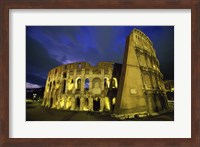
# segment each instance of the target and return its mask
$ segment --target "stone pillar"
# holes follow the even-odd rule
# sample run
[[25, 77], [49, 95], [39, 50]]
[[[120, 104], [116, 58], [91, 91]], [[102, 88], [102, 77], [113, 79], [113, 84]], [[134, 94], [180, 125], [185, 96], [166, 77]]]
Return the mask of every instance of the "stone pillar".
[[80, 97], [80, 105], [79, 110], [82, 111], [83, 111], [83, 109], [84, 97]]
[[85, 84], [85, 78], [82, 78], [81, 81], [81, 91], [84, 92]]
[[92, 80], [94, 79], [90, 78], [89, 79], [89, 92], [92, 92]]
[[89, 111], [93, 111], [93, 98], [91, 97], [89, 97], [88, 101], [89, 99]]
[[105, 98], [101, 96], [100, 99], [100, 111], [103, 111], [104, 109], [105, 102]]
[[104, 78], [102, 78], [101, 81], [101, 91], [104, 90]]

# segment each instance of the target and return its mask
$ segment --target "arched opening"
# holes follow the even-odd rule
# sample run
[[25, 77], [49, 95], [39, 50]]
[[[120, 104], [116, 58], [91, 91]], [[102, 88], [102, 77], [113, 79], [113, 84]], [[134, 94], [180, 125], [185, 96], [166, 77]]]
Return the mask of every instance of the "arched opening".
[[106, 76], [104, 79], [104, 89], [108, 89], [109, 87], [109, 80]]
[[50, 101], [50, 107], [52, 107], [53, 103], [53, 98], [51, 96]]
[[85, 91], [89, 91], [89, 81], [88, 77], [85, 81], [84, 89]]
[[154, 112], [158, 112], [159, 110], [157, 103], [157, 95], [155, 94], [153, 94], [152, 99], [153, 97], [154, 109], [153, 107], [154, 111]]
[[50, 84], [49, 91], [51, 91], [52, 83], [51, 81]]
[[66, 109], [66, 110], [70, 110], [71, 106], [71, 97], [67, 97], [66, 102], [66, 107], [65, 105]]
[[60, 109], [63, 109], [64, 107], [65, 101], [64, 100], [65, 98], [64, 97], [60, 97]]
[[100, 95], [101, 93], [101, 80], [98, 78], [94, 78], [92, 82], [92, 88], [93, 86], [92, 91], [92, 93], [96, 95]]
[[114, 96], [111, 101], [111, 109], [113, 112], [116, 102], [116, 98]]
[[101, 79], [96, 77], [97, 78], [94, 78], [92, 82], [92, 87], [94, 88], [98, 88], [96, 87], [101, 88]]
[[63, 78], [67, 78], [65, 77], [67, 76], [65, 72], [63, 74]]
[[74, 86], [73, 82], [73, 78], [72, 80], [71, 78], [67, 80], [67, 90], [70, 91], [72, 90]]
[[64, 80], [63, 83], [63, 88], [62, 86], [63, 90], [62, 88], [62, 93], [65, 93], [66, 85], [66, 80]]
[[81, 78], [79, 76], [77, 79], [76, 77], [76, 81], [75, 86], [76, 90], [79, 90], [80, 92], [81, 86]]
[[89, 109], [89, 102], [88, 98], [85, 98], [83, 104], [83, 109], [84, 111], [88, 111]]
[[116, 78], [112, 78], [111, 83], [110, 84], [111, 88], [118, 88], [118, 82]]
[[99, 111], [100, 109], [100, 98], [94, 98], [93, 101], [93, 110], [95, 111]]
[[82, 66], [80, 62], [78, 65], [78, 68], [81, 68]]
[[76, 98], [76, 108], [75, 106], [76, 110], [80, 110], [80, 98], [78, 98], [80, 97]]

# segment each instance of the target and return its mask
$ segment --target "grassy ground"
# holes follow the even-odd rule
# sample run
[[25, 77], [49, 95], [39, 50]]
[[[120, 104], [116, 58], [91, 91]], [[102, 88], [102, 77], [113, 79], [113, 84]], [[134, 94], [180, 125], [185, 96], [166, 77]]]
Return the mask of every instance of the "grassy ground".
[[[122, 121], [115, 118], [112, 118], [109, 113], [92, 112], [88, 112], [84, 111], [80, 112], [76, 111], [71, 111], [61, 110], [51, 109], [44, 107], [40, 107], [41, 103], [37, 102], [29, 104], [26, 105], [26, 120], [29, 121]], [[128, 121], [173, 121], [174, 119], [174, 115], [173, 111], [168, 113], [157, 116], [150, 117], [129, 119]]]

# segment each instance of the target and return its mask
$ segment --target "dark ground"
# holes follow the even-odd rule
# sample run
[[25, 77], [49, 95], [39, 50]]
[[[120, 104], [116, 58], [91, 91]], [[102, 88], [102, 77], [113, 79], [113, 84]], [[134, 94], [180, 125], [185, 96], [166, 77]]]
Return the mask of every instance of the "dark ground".
[[[83, 112], [75, 111], [71, 111], [61, 110], [51, 109], [44, 107], [40, 107], [41, 103], [37, 102], [29, 104], [26, 105], [26, 120], [29, 121], [121, 121], [121, 120], [114, 118], [111, 117], [110, 114], [101, 112], [93, 112], [81, 111]], [[127, 121], [173, 121], [174, 119], [174, 114], [173, 112], [169, 112], [158, 116], [147, 117], [143, 118], [138, 118], [130, 119]]]

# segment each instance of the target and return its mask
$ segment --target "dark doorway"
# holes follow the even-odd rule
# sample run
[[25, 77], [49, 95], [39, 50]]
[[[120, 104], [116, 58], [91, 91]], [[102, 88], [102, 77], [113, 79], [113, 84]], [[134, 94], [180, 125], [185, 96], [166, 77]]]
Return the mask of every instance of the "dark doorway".
[[93, 110], [95, 111], [99, 111], [100, 109], [100, 99], [98, 98], [94, 98], [93, 101]]
[[79, 110], [80, 108], [80, 98], [76, 98], [76, 109]]
[[53, 98], [51, 98], [50, 101], [50, 107], [52, 107], [53, 103]]

